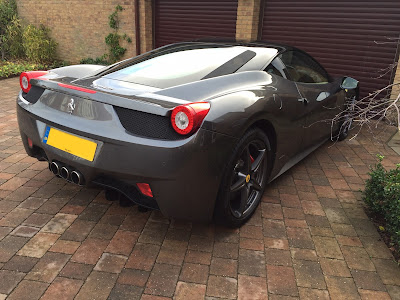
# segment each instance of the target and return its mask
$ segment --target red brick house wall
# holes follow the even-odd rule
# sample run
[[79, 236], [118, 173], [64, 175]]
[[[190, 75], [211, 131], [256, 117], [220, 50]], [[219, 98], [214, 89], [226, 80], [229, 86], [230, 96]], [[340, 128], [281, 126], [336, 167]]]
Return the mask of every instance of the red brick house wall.
[[108, 16], [113, 12], [116, 5], [120, 4], [125, 10], [120, 13], [121, 18], [120, 31], [127, 34], [132, 38], [132, 43], [124, 45], [128, 50], [126, 56], [134, 56], [136, 52], [135, 38], [134, 1], [106, 0], [75, 0], [63, 1], [41, 0], [17, 0], [18, 12], [21, 18], [35, 25], [43, 24], [51, 29], [51, 35], [58, 43], [57, 52], [57, 56], [61, 59], [74, 63], [78, 63], [82, 58], [91, 57], [98, 57], [105, 53], [107, 50], [104, 38], [111, 30], [108, 24]]

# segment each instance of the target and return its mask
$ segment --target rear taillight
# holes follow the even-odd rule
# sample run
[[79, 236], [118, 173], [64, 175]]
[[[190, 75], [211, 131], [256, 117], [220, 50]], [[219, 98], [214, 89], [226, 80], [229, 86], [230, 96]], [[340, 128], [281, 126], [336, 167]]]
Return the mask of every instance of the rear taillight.
[[142, 194], [149, 197], [153, 197], [153, 194], [149, 184], [145, 183], [137, 183], [137, 186]]
[[199, 102], [195, 103], [192, 103], [178, 106], [173, 109], [171, 116], [171, 122], [173, 127], [176, 132], [182, 135], [186, 135], [195, 132], [200, 126], [207, 114], [210, 109], [210, 104], [206, 102]]
[[31, 148], [32, 150], [33, 146], [33, 141], [28, 137], [27, 139], [29, 148]]
[[30, 72], [22, 72], [20, 76], [20, 85], [23, 92], [28, 93], [31, 88], [31, 85], [30, 80], [34, 78], [38, 78], [39, 77], [47, 74], [49, 72], [47, 71], [32, 71]]

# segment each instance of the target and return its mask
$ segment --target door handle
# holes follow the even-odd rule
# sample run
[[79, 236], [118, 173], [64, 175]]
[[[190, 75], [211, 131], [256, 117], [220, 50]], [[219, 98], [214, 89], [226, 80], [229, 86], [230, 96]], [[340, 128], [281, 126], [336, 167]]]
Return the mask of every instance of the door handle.
[[299, 98], [298, 100], [299, 102], [303, 102], [305, 106], [306, 105], [307, 105], [309, 101], [308, 102], [307, 98]]

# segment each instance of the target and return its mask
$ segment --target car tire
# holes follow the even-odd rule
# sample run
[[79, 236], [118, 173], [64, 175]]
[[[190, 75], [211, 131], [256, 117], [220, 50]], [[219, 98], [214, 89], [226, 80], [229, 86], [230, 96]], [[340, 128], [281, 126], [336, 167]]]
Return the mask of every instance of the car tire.
[[356, 100], [355, 96], [354, 96], [346, 102], [345, 110], [349, 113], [344, 117], [344, 120], [341, 124], [338, 130], [338, 134], [337, 136], [339, 141], [344, 141], [347, 137], [352, 124], [353, 118], [354, 108], [354, 104]]
[[260, 128], [253, 128], [246, 132], [236, 145], [225, 169], [219, 191], [216, 208], [216, 213], [217, 221], [221, 221], [226, 225], [230, 227], [238, 227], [244, 224], [252, 215], [256, 209], [261, 199], [264, 192], [271, 165], [271, 149], [268, 137]]

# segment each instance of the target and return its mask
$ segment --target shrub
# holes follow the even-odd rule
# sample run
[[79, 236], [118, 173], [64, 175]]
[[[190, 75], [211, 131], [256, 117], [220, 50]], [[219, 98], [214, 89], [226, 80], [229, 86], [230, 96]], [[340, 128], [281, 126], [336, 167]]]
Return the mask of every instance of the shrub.
[[103, 56], [95, 58], [96, 59], [90, 58], [81, 59], [80, 64], [88, 64], [105, 65], [109, 65], [109, 63], [106, 59], [106, 55], [103, 55]]
[[21, 23], [21, 21], [18, 17], [14, 16], [13, 18], [7, 26], [7, 32], [6, 36], [7, 46], [7, 50], [9, 57], [14, 58], [20, 58], [24, 57], [25, 54], [23, 46], [22, 37], [23, 27]]
[[392, 241], [400, 248], [400, 165], [398, 165], [397, 168], [388, 172], [385, 186], [384, 191], [385, 199], [384, 204], [386, 212], [385, 213], [385, 219], [387, 223], [388, 230], [392, 236]]
[[65, 66], [68, 64], [65, 62], [61, 61], [57, 61], [49, 65], [32, 63], [22, 61], [12, 62], [8, 61], [6, 62], [0, 63], [0, 79], [20, 75], [20, 73], [25, 71], [42, 70], [47, 70], [59, 67]]
[[379, 161], [368, 175], [372, 176], [366, 181], [366, 187], [363, 196], [364, 201], [366, 202], [372, 211], [382, 216], [386, 222], [386, 229], [391, 236], [391, 239], [394, 245], [399, 249], [400, 247], [400, 164], [394, 169], [387, 171], [383, 167], [382, 163], [383, 156], [378, 156]]
[[28, 71], [36, 70], [40, 69], [44, 69], [44, 66], [40, 64], [35, 64], [24, 62], [18, 63], [10, 62], [6, 62], [2, 64], [0, 64], [0, 78], [5, 78], [16, 75], [20, 74], [21, 72]]
[[369, 172], [370, 178], [366, 182], [366, 187], [364, 193], [364, 200], [372, 211], [379, 214], [383, 213], [384, 188], [386, 172], [382, 164], [383, 156], [378, 156], [379, 162], [372, 168], [370, 174]]
[[23, 47], [25, 51], [26, 56], [30, 61], [38, 63], [52, 63], [55, 59], [55, 53], [57, 44], [49, 35], [50, 30], [42, 25], [38, 28], [33, 25], [29, 25], [24, 28], [23, 35]]
[[8, 48], [7, 28], [11, 21], [16, 17], [17, 17], [17, 8], [16, 1], [14, 0], [0, 0], [0, 47], [1, 59], [4, 60], [7, 54]]

